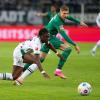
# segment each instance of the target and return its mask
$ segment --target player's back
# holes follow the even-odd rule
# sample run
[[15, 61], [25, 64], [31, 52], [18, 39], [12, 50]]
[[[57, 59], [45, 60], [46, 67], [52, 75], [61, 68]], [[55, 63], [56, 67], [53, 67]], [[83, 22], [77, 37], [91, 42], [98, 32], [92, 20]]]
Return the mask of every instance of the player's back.
[[40, 52], [41, 47], [41, 43], [39, 38], [38, 37], [34, 37], [30, 40], [27, 40], [19, 44], [18, 47], [22, 47], [20, 48], [26, 53], [30, 51], [33, 51], [35, 53], [36, 52]]

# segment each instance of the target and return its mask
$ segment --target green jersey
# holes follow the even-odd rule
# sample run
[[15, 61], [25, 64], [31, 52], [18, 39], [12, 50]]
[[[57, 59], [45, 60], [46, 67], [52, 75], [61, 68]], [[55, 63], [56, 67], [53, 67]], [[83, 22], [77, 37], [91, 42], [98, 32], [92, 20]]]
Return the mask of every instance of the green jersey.
[[[61, 18], [59, 14], [60, 13], [57, 14], [51, 19], [46, 27], [48, 30], [50, 34], [51, 35], [49, 36], [54, 35], [56, 36], [58, 32], [60, 33], [65, 40], [75, 46], [76, 45], [67, 35], [63, 27], [64, 24], [65, 26], [65, 21], [62, 19]], [[76, 23], [80, 23], [80, 21], [72, 17], [73, 16], [69, 16], [65, 18], [69, 20], [70, 20]]]
[[56, 15], [56, 12], [48, 12], [47, 16], [48, 16], [50, 20]]
[[52, 17], [53, 17], [58, 13], [54, 12], [48, 11], [46, 16], [44, 16], [43, 21], [44, 25], [47, 25], [49, 21], [50, 21]]

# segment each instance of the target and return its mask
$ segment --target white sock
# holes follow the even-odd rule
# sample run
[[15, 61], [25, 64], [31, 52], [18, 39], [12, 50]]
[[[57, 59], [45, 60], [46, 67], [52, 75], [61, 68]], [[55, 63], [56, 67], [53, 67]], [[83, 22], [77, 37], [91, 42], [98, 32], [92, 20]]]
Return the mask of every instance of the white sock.
[[96, 51], [97, 48], [100, 47], [100, 39], [96, 44], [92, 50], [92, 51]]
[[28, 69], [24, 71], [20, 77], [19, 76], [18, 80], [23, 80], [28, 76], [31, 74], [38, 68], [36, 64], [31, 64], [33, 65], [30, 65]]
[[3, 80], [13, 80], [12, 73], [0, 73], [0, 79]]

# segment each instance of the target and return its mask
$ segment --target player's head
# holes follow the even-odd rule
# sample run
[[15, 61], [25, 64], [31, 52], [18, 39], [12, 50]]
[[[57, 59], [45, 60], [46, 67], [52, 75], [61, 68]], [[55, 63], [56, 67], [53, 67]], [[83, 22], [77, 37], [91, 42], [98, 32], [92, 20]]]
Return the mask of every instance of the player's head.
[[69, 7], [66, 6], [66, 5], [62, 5], [64, 6], [61, 6], [60, 11], [60, 15], [62, 19], [65, 19], [69, 14]]
[[42, 30], [41, 28], [38, 35], [42, 43], [48, 43], [49, 38], [49, 34], [47, 29], [46, 28], [42, 28]]
[[56, 12], [56, 8], [57, 10], [56, 5], [51, 5], [51, 9], [50, 7], [51, 11], [52, 12]]

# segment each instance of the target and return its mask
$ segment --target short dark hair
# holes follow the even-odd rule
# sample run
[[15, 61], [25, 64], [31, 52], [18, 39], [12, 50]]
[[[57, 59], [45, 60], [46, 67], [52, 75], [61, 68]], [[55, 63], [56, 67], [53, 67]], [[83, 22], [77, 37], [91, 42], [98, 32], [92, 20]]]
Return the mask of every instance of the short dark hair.
[[60, 8], [61, 11], [69, 11], [69, 7], [65, 5], [62, 5]]
[[38, 35], [39, 37], [45, 34], [48, 34], [48, 30], [45, 28], [43, 28], [39, 30], [39, 34]]

